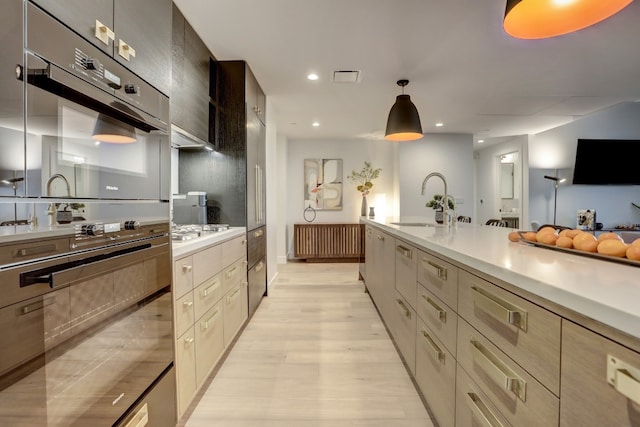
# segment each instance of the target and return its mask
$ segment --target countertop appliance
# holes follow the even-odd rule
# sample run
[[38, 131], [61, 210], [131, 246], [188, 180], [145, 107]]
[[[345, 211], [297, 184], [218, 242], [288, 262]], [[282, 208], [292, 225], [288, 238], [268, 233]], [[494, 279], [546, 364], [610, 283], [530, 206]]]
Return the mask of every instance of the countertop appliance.
[[205, 235], [230, 229], [228, 224], [203, 224], [205, 225], [196, 224], [192, 225], [176, 225], [172, 227], [171, 235], [173, 241], [179, 241], [179, 242], [196, 239]]
[[186, 194], [173, 194], [173, 222], [176, 224], [190, 225], [191, 224], [207, 224], [207, 196], [206, 192], [198, 191], [190, 191]]
[[[4, 325], [0, 338], [0, 425], [36, 425], [40, 426], [85, 425], [115, 425], [131, 417], [131, 410], [150, 393], [154, 395], [157, 383], [172, 382], [173, 356], [169, 222], [161, 222], [142, 225], [135, 219], [122, 222], [87, 222], [75, 225], [72, 229], [74, 234], [24, 240], [0, 246], [0, 317]], [[175, 396], [171, 391], [161, 404], [163, 412], [174, 405]]]

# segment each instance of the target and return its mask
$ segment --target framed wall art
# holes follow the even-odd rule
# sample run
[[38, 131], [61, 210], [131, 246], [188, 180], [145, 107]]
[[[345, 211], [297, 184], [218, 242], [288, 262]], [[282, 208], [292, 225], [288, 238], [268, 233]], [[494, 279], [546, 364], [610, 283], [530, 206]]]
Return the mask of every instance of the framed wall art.
[[304, 208], [310, 207], [316, 210], [341, 210], [343, 207], [343, 163], [342, 159], [304, 159]]

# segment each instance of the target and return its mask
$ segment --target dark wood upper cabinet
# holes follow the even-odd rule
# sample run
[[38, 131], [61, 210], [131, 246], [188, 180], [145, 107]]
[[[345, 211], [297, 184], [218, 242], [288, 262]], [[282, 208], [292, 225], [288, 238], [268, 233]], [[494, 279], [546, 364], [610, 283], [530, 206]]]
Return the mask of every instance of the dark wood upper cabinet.
[[171, 0], [39, 0], [31, 0], [77, 33], [115, 59], [168, 96], [171, 88], [170, 72], [171, 68]]
[[210, 72], [211, 55], [207, 47], [174, 4], [173, 8], [172, 61], [172, 87], [170, 100], [171, 116], [171, 122], [189, 133], [204, 141], [211, 141], [209, 128]]

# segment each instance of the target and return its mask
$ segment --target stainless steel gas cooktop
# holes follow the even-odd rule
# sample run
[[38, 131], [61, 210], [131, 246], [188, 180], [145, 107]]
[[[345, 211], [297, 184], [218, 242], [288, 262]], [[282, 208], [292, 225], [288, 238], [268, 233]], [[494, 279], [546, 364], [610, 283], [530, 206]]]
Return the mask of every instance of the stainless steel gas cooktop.
[[228, 230], [230, 225], [226, 224], [204, 224], [202, 225], [174, 225], [172, 228], [172, 240], [177, 241], [185, 241], [195, 239], [207, 234]]

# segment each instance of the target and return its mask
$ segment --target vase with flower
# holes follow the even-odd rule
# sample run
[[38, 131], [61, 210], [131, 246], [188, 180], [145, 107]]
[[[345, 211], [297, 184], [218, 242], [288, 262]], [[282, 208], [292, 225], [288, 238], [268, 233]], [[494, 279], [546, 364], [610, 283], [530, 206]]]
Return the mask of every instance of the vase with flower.
[[380, 168], [373, 168], [370, 162], [365, 161], [362, 169], [358, 173], [354, 170], [346, 177], [356, 184], [356, 189], [362, 194], [361, 212], [361, 216], [367, 216], [368, 208], [366, 196], [369, 194], [373, 186], [372, 180], [378, 178], [382, 169]]
[[[432, 208], [436, 211], [435, 214], [435, 219], [436, 223], [441, 224], [444, 222], [443, 213], [443, 207], [444, 203], [443, 199], [443, 195], [439, 194], [435, 194], [431, 200], [424, 206]], [[448, 208], [452, 210], [454, 209], [454, 205], [452, 201], [448, 198], [447, 200]]]

